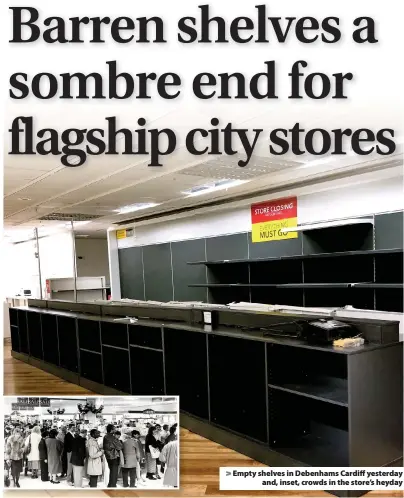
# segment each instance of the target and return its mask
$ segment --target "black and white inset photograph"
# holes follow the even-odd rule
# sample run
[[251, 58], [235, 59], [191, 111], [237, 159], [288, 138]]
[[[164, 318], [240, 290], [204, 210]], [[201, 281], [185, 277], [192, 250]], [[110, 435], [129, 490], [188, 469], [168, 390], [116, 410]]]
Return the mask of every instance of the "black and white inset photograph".
[[100, 397], [4, 397], [4, 449], [5, 487], [11, 489], [44, 489], [101, 488], [175, 489], [179, 487], [179, 404], [178, 397]]

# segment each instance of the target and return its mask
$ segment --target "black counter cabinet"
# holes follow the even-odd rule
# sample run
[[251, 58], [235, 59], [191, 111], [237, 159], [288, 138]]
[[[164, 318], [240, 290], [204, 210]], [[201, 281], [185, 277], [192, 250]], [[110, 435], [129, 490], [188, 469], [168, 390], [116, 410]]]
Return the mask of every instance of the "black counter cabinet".
[[[403, 443], [403, 343], [398, 341], [398, 325], [379, 321], [354, 322], [374, 343], [348, 350], [335, 349], [331, 346], [311, 345], [303, 341], [265, 336], [257, 330], [248, 330], [246, 326], [251, 318], [232, 313], [221, 316], [221, 324], [231, 319], [241, 327], [220, 325], [214, 330], [199, 324], [140, 319], [133, 323], [107, 315], [96, 315], [52, 309], [20, 307], [10, 309], [12, 352], [14, 357], [100, 394], [141, 395], [180, 395], [181, 426], [270, 466], [351, 466], [360, 467], [402, 465]], [[340, 496], [359, 496], [365, 492], [335, 492]]]
[[166, 394], [179, 395], [180, 397], [181, 410], [206, 420], [209, 420], [208, 368], [207, 345], [207, 334], [203, 332], [197, 333], [190, 333], [185, 330], [166, 328], [164, 334], [165, 370]]
[[217, 425], [231, 430], [263, 443], [268, 442], [267, 427], [266, 379], [265, 370], [266, 359], [265, 354], [265, 343], [244, 339], [234, 338], [209, 334], [208, 339], [210, 402], [211, 422]]
[[41, 330], [42, 334], [43, 356], [43, 360], [48, 363], [56, 366], [60, 366], [59, 351], [59, 343], [57, 325], [58, 327], [56, 315], [51, 315], [41, 314]]
[[268, 358], [267, 368], [269, 384], [269, 444], [284, 454], [314, 466], [382, 466], [402, 458], [402, 376], [399, 372], [402, 367], [402, 345], [393, 345], [360, 354], [345, 355], [311, 350], [300, 351], [296, 348], [267, 344]]
[[161, 325], [151, 326], [147, 327], [139, 324], [128, 324], [130, 351], [130, 363], [132, 390], [132, 394], [137, 395], [163, 395], [165, 392], [164, 367], [163, 340], [163, 330]]

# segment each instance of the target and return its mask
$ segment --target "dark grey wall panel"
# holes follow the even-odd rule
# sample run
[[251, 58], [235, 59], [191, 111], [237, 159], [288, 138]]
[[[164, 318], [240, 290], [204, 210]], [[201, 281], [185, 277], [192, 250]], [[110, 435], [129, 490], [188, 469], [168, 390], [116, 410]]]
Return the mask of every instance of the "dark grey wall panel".
[[249, 254], [249, 259], [275, 257], [299, 255], [302, 255], [302, 236], [300, 233], [298, 238], [277, 241], [254, 243], [251, 240], [251, 233], [248, 234]]
[[169, 301], [173, 299], [172, 271], [171, 260], [171, 252], [169, 243], [163, 243], [165, 244], [160, 244], [145, 246], [143, 248], [144, 277], [145, 281], [145, 300]]
[[206, 250], [207, 260], [223, 260], [246, 259], [248, 256], [248, 233], [242, 233], [225, 236], [206, 238]]
[[403, 221], [404, 223], [403, 211], [400, 212], [383, 214], [375, 216], [375, 249], [386, 249], [403, 248]]
[[174, 290], [174, 299], [178, 301], [194, 300], [201, 301], [206, 301], [207, 295], [205, 288], [196, 288], [188, 287], [189, 284], [206, 284], [206, 267], [203, 265], [188, 265], [187, 262], [194, 261], [200, 261], [205, 259], [205, 239], [192, 240], [177, 242], [171, 244]]
[[143, 266], [142, 257], [142, 247], [130, 247], [132, 248], [119, 249], [118, 253], [119, 261], [119, 266], [121, 285], [121, 298], [139, 299], [144, 300], [144, 294]]

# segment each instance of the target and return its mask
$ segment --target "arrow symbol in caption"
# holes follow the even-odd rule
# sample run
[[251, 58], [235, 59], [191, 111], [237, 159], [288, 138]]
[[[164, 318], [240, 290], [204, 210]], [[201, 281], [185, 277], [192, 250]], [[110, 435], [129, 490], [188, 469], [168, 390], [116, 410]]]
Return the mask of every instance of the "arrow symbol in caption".
[[230, 471], [226, 471], [226, 476], [230, 476], [231, 474], [231, 472]]

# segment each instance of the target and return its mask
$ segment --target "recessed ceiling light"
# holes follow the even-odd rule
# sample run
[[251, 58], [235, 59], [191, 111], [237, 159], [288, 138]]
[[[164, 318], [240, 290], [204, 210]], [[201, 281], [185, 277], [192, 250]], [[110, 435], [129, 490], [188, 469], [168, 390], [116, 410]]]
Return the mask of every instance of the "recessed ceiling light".
[[195, 187], [187, 191], [183, 192], [183, 194], [189, 197], [192, 197], [207, 194], [221, 190], [226, 190], [226, 189], [238, 186], [248, 182], [250, 180], [236, 180], [222, 179], [222, 180]]
[[117, 209], [113, 211], [120, 214], [124, 214], [133, 212], [157, 206], [160, 204], [151, 202], [149, 203], [137, 203], [132, 205], [124, 206], [118, 209]]
[[20, 201], [30, 201], [33, 199], [26, 197], [22, 197], [17, 199]]
[[[85, 220], [87, 221], [73, 221], [73, 228], [89, 224], [91, 221], [89, 220]], [[71, 228], [72, 226], [72, 222], [68, 222], [66, 223], [58, 224], [57, 227]]]
[[339, 159], [335, 156], [328, 156], [330, 157], [325, 157], [306, 161], [300, 166], [301, 168], [312, 167], [320, 165], [324, 165], [335, 162]]

